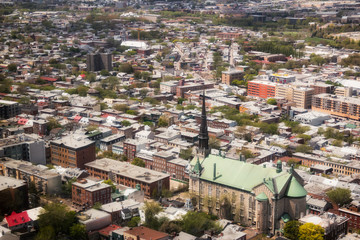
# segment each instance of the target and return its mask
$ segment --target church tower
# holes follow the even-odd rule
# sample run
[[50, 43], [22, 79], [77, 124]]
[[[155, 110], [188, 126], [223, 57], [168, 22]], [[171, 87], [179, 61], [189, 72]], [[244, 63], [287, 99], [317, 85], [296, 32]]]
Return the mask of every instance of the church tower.
[[199, 135], [199, 153], [206, 157], [208, 156], [210, 152], [209, 143], [209, 138], [207, 126], [207, 120], [205, 102], [205, 90], [203, 91], [202, 100], [202, 106], [201, 123]]

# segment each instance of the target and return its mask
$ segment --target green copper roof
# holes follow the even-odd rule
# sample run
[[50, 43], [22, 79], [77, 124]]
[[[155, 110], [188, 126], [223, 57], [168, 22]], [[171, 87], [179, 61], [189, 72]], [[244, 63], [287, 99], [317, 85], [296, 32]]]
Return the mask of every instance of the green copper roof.
[[[200, 159], [201, 166], [203, 169], [200, 176], [200, 179], [220, 184], [229, 186], [237, 189], [241, 189], [245, 191], [251, 192], [254, 187], [258, 185], [263, 183], [265, 178], [266, 184], [274, 193], [274, 187], [272, 186], [271, 179], [274, 178], [279, 177], [279, 180], [275, 182], [276, 188], [281, 188], [276, 191], [279, 191], [285, 185], [286, 181], [291, 175], [287, 172], [283, 171], [279, 173], [276, 172], [276, 169], [272, 168], [265, 168], [261, 165], [256, 165], [215, 155], [210, 155], [204, 159]], [[196, 172], [198, 169], [197, 156], [190, 162], [193, 167], [193, 171]], [[214, 165], [216, 163], [216, 175], [214, 178]], [[280, 177], [280, 176], [284, 175], [284, 177]]]
[[193, 170], [196, 174], [198, 174], [202, 171], [202, 167], [200, 163], [198, 156], [194, 167]]
[[291, 197], [298, 198], [305, 197], [307, 194], [307, 192], [299, 182], [293, 177], [292, 178], [290, 184], [287, 190], [286, 196]]
[[264, 192], [262, 192], [256, 196], [256, 199], [259, 201], [268, 201], [268, 198]]
[[289, 214], [288, 213], [284, 213], [281, 217], [282, 220], [286, 223], [291, 220], [291, 218]]

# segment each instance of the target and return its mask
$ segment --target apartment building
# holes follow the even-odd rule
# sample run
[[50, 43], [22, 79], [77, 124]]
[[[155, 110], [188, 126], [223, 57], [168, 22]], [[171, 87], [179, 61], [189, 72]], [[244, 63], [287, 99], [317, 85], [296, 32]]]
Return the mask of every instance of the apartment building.
[[27, 161], [35, 164], [39, 164], [46, 165], [45, 144], [43, 140], [38, 138], [38, 136], [23, 134], [18, 135], [14, 135], [0, 140], [0, 157], [8, 157], [14, 159]]
[[262, 98], [268, 98], [275, 97], [276, 91], [276, 84], [271, 82], [258, 80], [256, 80], [248, 82], [248, 96], [250, 96]]
[[334, 95], [326, 94], [319, 94], [312, 97], [312, 110], [322, 112], [333, 115], [352, 119], [356, 120], [360, 120], [360, 99], [356, 98], [344, 97]]
[[200, 83], [195, 83], [181, 86], [181, 85], [177, 87], [176, 92], [176, 96], [184, 98], [185, 97], [185, 93], [190, 91], [194, 91], [203, 90], [214, 88], [214, 83], [207, 82], [204, 82]]
[[136, 156], [137, 153], [141, 150], [146, 148], [146, 146], [155, 141], [148, 139], [126, 139], [123, 144], [123, 154], [127, 157], [128, 161], [132, 161]]
[[90, 140], [85, 137], [81, 137], [71, 135], [61, 138], [63, 139], [55, 140], [50, 142], [51, 160], [52, 164], [67, 168], [67, 167], [84, 169], [86, 163], [90, 162], [95, 160], [96, 155], [95, 150], [95, 142]]
[[335, 95], [345, 97], [352, 97], [352, 93], [353, 91], [352, 87], [336, 87], [334, 93]]
[[178, 85], [178, 81], [169, 81], [165, 82], [161, 82], [160, 85], [160, 92], [163, 93], [167, 93], [176, 94], [176, 89]]
[[88, 71], [99, 71], [103, 69], [110, 71], [112, 70], [112, 54], [106, 53], [92, 53], [87, 56], [87, 67]]
[[227, 85], [231, 85], [232, 81], [235, 80], [242, 80], [244, 75], [244, 71], [236, 70], [231, 70], [227, 71], [223, 71], [222, 74], [222, 83]]
[[3, 176], [12, 177], [21, 180], [25, 180], [27, 183], [34, 182], [36, 187], [39, 192], [46, 194], [55, 194], [61, 192], [61, 176], [54, 171], [44, 166], [38, 165], [33, 165], [32, 163], [25, 161], [16, 160], [8, 158], [2, 158], [0, 161], [0, 175]]
[[311, 108], [312, 98], [312, 97], [314, 93], [314, 89], [310, 88], [302, 87], [298, 87], [290, 85], [277, 84], [276, 88], [276, 92], [275, 96], [280, 98], [284, 98], [289, 101], [293, 103], [295, 107], [306, 109], [307, 109]]
[[112, 190], [110, 185], [99, 182], [93, 181], [89, 179], [79, 179], [78, 181], [72, 184], [72, 202], [77, 205], [87, 207], [91, 207], [96, 203], [106, 204], [111, 202], [111, 192]]
[[0, 100], [0, 120], [7, 119], [14, 117], [20, 114], [21, 113], [19, 103], [17, 102], [12, 101]]
[[333, 168], [333, 173], [335, 174], [339, 174], [343, 175], [350, 176], [354, 174], [359, 174], [360, 172], [360, 165], [356, 164], [343, 164], [331, 161], [328, 161], [327, 158], [301, 153], [293, 153], [292, 159], [293, 158], [299, 160], [300, 164], [305, 166], [310, 167], [314, 166], [318, 164], [319, 165]]
[[334, 92], [335, 88], [335, 86], [333, 85], [321, 83], [316, 83], [316, 84], [309, 86], [314, 89], [314, 95], [325, 93], [326, 93], [330, 94]]
[[114, 182], [124, 185], [129, 187], [136, 188], [138, 183], [142, 191], [144, 191], [145, 197], [151, 197], [156, 195], [164, 189], [169, 189], [170, 180], [170, 176], [167, 174], [136, 166], [131, 164], [127, 162], [121, 162], [106, 158], [105, 158], [90, 162], [85, 164], [85, 169], [89, 172], [90, 176], [105, 180], [110, 179]]

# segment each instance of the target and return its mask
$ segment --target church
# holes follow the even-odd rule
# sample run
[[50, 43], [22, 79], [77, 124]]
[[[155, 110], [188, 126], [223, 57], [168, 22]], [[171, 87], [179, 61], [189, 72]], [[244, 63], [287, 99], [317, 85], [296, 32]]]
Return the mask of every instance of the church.
[[210, 154], [209, 142], [205, 104], [205, 91], [202, 97], [202, 107], [201, 124], [199, 136], [199, 145], [197, 154], [191, 162], [189, 189], [190, 194], [196, 201], [196, 208], [202, 211], [210, 213], [222, 218], [231, 219], [242, 224], [242, 225], [256, 228], [259, 232], [275, 234], [283, 229], [285, 223], [291, 220], [295, 220], [300, 218], [306, 214], [306, 197], [307, 193], [303, 186], [305, 181], [295, 172], [293, 168], [287, 171], [282, 170], [282, 163], [279, 161], [276, 168], [266, 168], [265, 165], [256, 165], [247, 163], [243, 157], [239, 155], [239, 160], [230, 159], [225, 157], [221, 152], [217, 155]]

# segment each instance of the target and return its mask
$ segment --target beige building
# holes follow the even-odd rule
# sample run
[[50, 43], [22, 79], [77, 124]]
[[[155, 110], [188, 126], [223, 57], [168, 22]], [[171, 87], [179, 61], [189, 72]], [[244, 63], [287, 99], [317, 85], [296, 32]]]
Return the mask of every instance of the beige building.
[[345, 97], [352, 97], [352, 93], [353, 89], [351, 87], [347, 88], [343, 87], [337, 87], [334, 92], [335, 95]]
[[276, 91], [275, 96], [280, 98], [284, 98], [289, 101], [294, 103], [295, 107], [307, 109], [311, 108], [312, 98], [314, 94], [314, 89], [312, 88], [300, 87], [296, 87], [289, 85], [278, 84], [276, 87]]
[[287, 221], [298, 219], [304, 215], [306, 210], [306, 197], [307, 193], [303, 186], [303, 179], [292, 169], [285, 171], [282, 170], [282, 163], [278, 162], [277, 168], [267, 168], [261, 165], [254, 165], [243, 161], [230, 159], [220, 156], [210, 154], [206, 158], [200, 157], [195, 157], [191, 163], [192, 169], [190, 175], [189, 191], [197, 200], [197, 208], [203, 211], [211, 213], [223, 218], [231, 219], [244, 225], [255, 227], [258, 231], [266, 233], [276, 233], [281, 230]]

